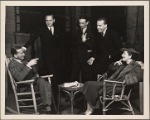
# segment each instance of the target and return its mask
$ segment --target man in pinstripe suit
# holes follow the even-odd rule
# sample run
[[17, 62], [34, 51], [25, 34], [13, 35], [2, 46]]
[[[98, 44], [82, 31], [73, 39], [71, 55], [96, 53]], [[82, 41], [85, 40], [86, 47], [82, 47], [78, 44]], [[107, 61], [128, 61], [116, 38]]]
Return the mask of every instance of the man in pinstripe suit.
[[[14, 58], [10, 61], [9, 65], [9, 69], [12, 75], [16, 81], [22, 81], [31, 79], [36, 78], [35, 80], [34, 87], [35, 91], [39, 91], [42, 99], [43, 104], [45, 105], [46, 111], [47, 114], [51, 113], [51, 106], [50, 108], [52, 101], [51, 91], [51, 87], [48, 82], [48, 81], [43, 79], [39, 77], [36, 76], [39, 75], [35, 72], [33, 68], [37, 63], [38, 58], [32, 59], [28, 62], [24, 59], [25, 56], [24, 51], [20, 46], [16, 46], [11, 49], [11, 53], [13, 57]], [[22, 92], [24, 91], [28, 91], [29, 88], [26, 86], [19, 86], [22, 87], [18, 90]]]

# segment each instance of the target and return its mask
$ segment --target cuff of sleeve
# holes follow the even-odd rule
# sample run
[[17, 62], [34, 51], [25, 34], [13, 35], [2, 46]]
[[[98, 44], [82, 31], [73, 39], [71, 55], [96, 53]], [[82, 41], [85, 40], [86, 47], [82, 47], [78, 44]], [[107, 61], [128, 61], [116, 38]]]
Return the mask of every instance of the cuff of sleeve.
[[22, 48], [25, 52], [27, 49], [26, 47], [22, 47]]
[[28, 65], [25, 65], [29, 68], [31, 69], [33, 68]]

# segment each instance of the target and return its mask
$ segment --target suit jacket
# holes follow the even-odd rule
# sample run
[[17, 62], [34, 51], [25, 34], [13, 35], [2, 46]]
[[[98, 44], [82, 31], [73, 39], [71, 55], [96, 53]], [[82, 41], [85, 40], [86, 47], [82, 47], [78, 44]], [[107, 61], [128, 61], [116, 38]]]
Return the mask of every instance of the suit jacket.
[[109, 60], [109, 55], [112, 55], [110, 56], [115, 57], [119, 52], [120, 54], [120, 49], [122, 48], [122, 44], [119, 36], [116, 32], [108, 28], [106, 31], [105, 35], [103, 37], [99, 32], [96, 37], [97, 53], [97, 57], [98, 61], [102, 62], [103, 63]]
[[49, 62], [58, 60], [61, 53], [61, 34], [58, 28], [54, 27], [54, 34], [53, 36], [46, 25], [41, 27], [32, 35], [31, 36], [30, 40], [28, 41], [27, 42], [27, 43], [23, 46], [28, 47], [32, 44], [33, 44], [35, 40], [39, 37], [40, 37], [41, 44], [41, 48], [42, 58], [43, 56], [45, 60], [49, 61]]
[[[118, 60], [120, 58], [120, 50], [122, 47], [121, 41], [119, 36], [116, 32], [111, 30], [108, 28], [106, 31], [105, 35], [103, 36], [99, 33], [97, 33], [96, 38], [96, 62], [100, 65], [98, 66], [102, 69], [106, 69], [106, 71], [110, 63], [112, 63], [114, 61]], [[109, 55], [110, 56], [112, 57], [110, 61]], [[119, 55], [119, 58], [118, 57]]]
[[34, 76], [35, 78], [35, 74], [33, 70], [34, 69], [31, 69], [28, 67], [26, 65], [27, 62], [25, 60], [22, 64], [17, 61], [13, 59], [12, 59], [9, 64], [9, 66], [8, 66], [11, 73], [13, 77], [16, 81], [20, 81], [32, 79]]
[[73, 44], [74, 48], [73, 50], [73, 54], [77, 56], [79, 62], [82, 63], [87, 63], [87, 60], [92, 57], [95, 57], [95, 49], [94, 51], [95, 41], [94, 36], [91, 30], [87, 27], [86, 31], [84, 32], [87, 33], [87, 40], [84, 42], [82, 42], [82, 37], [81, 39], [82, 33], [82, 31], [81, 30], [77, 30], [73, 36]]

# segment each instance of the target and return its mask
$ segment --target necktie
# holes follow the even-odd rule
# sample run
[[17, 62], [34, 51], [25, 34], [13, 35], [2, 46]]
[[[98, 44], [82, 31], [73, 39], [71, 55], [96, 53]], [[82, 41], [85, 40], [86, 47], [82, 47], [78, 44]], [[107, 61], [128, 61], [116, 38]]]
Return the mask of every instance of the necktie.
[[51, 26], [50, 28], [49, 26], [49, 30], [52, 35], [52, 33]]

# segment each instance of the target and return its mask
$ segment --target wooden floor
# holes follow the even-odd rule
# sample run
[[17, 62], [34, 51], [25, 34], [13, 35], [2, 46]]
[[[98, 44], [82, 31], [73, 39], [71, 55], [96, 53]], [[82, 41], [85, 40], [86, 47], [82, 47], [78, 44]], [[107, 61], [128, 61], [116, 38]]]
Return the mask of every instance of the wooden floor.
[[[86, 103], [82, 94], [78, 94], [74, 99], [74, 113], [72, 114], [77, 115], [84, 115], [84, 113], [86, 109]], [[71, 113], [70, 105], [69, 96], [65, 95], [67, 94], [62, 94], [61, 99], [60, 109], [59, 113], [55, 113], [58, 115], [58, 114], [65, 115], [70, 115]], [[6, 106], [10, 108], [15, 111], [16, 111], [15, 102], [14, 96], [13, 93], [9, 93], [8, 99], [6, 101]], [[114, 109], [109, 111], [108, 110], [107, 115], [131, 115], [131, 112], [119, 110], [118, 109]], [[143, 113], [140, 113], [139, 109], [135, 107], [134, 108], [134, 103], [132, 102], [136, 102], [136, 99], [135, 101], [131, 101], [131, 103], [133, 103], [133, 108], [136, 115], [140, 115]], [[94, 111], [92, 115], [102, 115], [101, 109], [98, 109]], [[5, 113], [7, 115], [14, 114], [16, 113], [11, 112], [9, 112], [11, 111], [7, 109]], [[32, 110], [25, 110], [25, 112], [23, 113], [27, 114], [31, 114], [32, 112]], [[11, 102], [8, 101], [11, 100]]]

